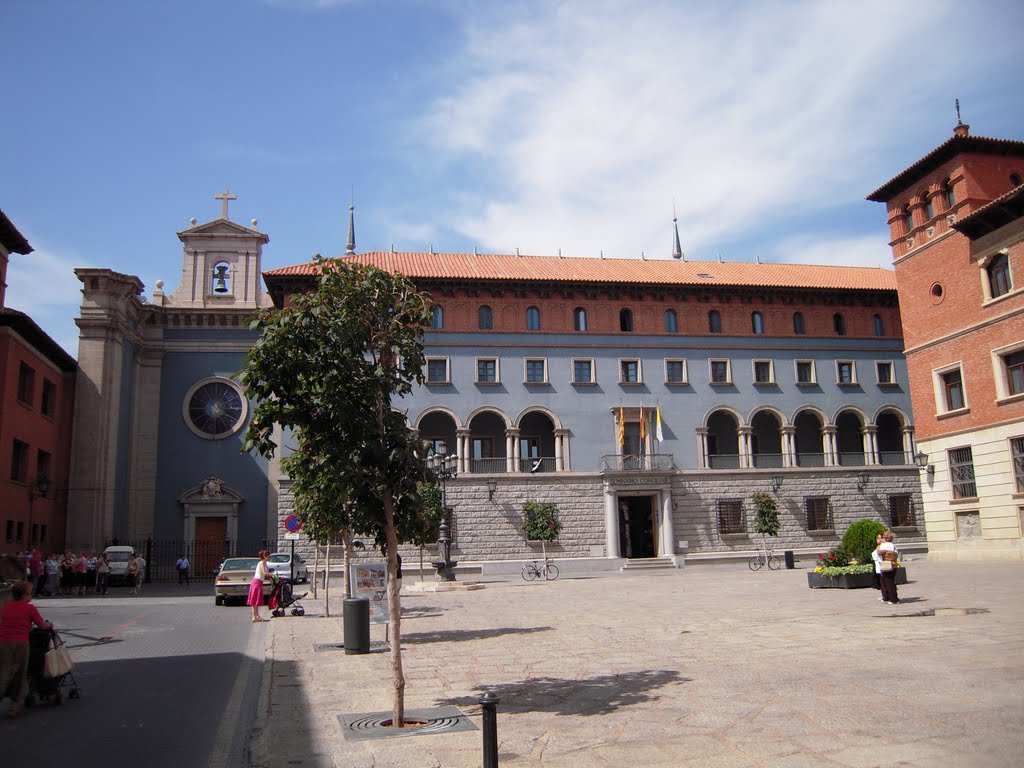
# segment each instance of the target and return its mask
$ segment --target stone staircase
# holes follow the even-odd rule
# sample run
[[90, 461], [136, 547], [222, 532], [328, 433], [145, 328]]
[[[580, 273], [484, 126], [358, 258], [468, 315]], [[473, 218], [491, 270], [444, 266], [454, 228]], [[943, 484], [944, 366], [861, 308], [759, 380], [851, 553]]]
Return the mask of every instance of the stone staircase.
[[671, 569], [676, 569], [677, 565], [672, 557], [657, 557], [655, 558], [643, 558], [627, 559], [624, 563], [620, 570], [624, 571], [631, 570], [648, 570]]

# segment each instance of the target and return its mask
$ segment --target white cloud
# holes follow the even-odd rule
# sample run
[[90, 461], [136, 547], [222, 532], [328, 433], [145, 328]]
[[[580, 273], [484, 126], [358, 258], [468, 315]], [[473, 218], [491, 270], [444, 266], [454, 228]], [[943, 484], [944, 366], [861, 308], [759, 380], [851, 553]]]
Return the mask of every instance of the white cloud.
[[798, 235], [773, 243], [769, 252], [761, 258], [766, 261], [821, 265], [840, 265], [892, 269], [892, 253], [885, 238], [872, 235], [856, 237], [830, 239], [826, 237], [811, 235]]
[[78, 331], [73, 319], [77, 315], [81, 300], [81, 283], [74, 274], [77, 258], [48, 251], [44, 246], [27, 255], [13, 255], [9, 263], [7, 279], [6, 306], [26, 313], [69, 354], [77, 357]]
[[[877, 147], [882, 130], [920, 134], [920, 127], [896, 127], [900, 121], [934, 122], [915, 107], [958, 67], [962, 78], [969, 69], [944, 42], [959, 32], [951, 20], [958, 7], [944, 3], [778, 3], [719, 4], [567, 2], [493, 6], [468, 20], [469, 44], [451, 70], [455, 77], [424, 122], [435, 148], [480, 190], [459, 190], [450, 209], [437, 217], [490, 250], [553, 253], [559, 248], [572, 255], [667, 256], [671, 250], [671, 213], [674, 199], [686, 252], [713, 252], [722, 243], [752, 239], [772, 221], [822, 211], [857, 200], [908, 161], [882, 159]], [[885, 245], [881, 224], [872, 233]], [[908, 64], [925, 63], [908, 76]]]

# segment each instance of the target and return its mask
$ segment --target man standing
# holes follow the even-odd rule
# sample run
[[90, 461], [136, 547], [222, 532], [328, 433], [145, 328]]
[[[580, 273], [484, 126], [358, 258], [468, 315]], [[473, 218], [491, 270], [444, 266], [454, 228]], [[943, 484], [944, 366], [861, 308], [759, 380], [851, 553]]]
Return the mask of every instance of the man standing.
[[187, 555], [183, 554], [176, 562], [176, 566], [178, 574], [178, 582], [180, 587], [183, 584], [190, 585], [189, 574], [189, 570], [190, 564]]

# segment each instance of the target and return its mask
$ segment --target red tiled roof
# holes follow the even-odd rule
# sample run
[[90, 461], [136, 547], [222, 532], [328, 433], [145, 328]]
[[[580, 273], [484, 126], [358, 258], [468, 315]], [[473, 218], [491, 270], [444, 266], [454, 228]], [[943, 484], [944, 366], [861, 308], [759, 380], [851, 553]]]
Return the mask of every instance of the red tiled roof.
[[[338, 261], [372, 265], [392, 273], [399, 273], [413, 279], [639, 284], [673, 286], [722, 286], [896, 291], [895, 272], [881, 268], [738, 262], [714, 262], [533, 256], [400, 252], [368, 252], [344, 257]], [[316, 263], [306, 263], [265, 271], [265, 278], [311, 277], [317, 274]]]
[[875, 202], [887, 202], [898, 195], [905, 189], [913, 185], [954, 157], [967, 153], [1024, 157], [1024, 142], [1019, 141], [970, 136], [959, 136], [955, 135], [867, 196], [867, 200]]

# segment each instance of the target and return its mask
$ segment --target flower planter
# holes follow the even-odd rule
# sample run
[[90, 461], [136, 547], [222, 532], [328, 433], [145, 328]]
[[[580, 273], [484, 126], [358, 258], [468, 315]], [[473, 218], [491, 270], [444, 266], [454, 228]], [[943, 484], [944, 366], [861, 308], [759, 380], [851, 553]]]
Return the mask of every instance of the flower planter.
[[[830, 577], [812, 571], [807, 573], [808, 583], [809, 588], [816, 589], [826, 589], [830, 588], [847, 589], [867, 588], [873, 586], [875, 573], [847, 574]], [[907, 584], [906, 567], [899, 567], [896, 573], [896, 585]]]

